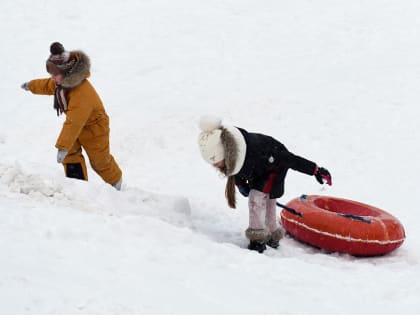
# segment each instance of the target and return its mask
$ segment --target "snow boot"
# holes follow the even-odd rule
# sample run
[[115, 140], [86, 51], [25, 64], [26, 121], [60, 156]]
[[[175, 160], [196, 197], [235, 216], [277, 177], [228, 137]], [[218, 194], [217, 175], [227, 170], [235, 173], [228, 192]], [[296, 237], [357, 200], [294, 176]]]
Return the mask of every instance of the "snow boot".
[[266, 249], [266, 245], [264, 241], [250, 241], [250, 245], [249, 243], [248, 248], [250, 250], [258, 251], [259, 253], [263, 253]]
[[271, 247], [272, 248], [277, 249], [279, 246], [279, 241], [277, 240], [271, 239], [267, 242], [267, 246]]
[[276, 249], [279, 247], [279, 240], [283, 237], [283, 233], [281, 229], [277, 229], [271, 233], [270, 238], [267, 242], [267, 244], [268, 246], [273, 248]]
[[266, 243], [269, 238], [270, 234], [266, 229], [256, 229], [248, 228], [245, 232], [246, 237], [250, 240], [250, 245], [249, 243], [248, 249], [257, 251], [261, 254], [266, 248]]

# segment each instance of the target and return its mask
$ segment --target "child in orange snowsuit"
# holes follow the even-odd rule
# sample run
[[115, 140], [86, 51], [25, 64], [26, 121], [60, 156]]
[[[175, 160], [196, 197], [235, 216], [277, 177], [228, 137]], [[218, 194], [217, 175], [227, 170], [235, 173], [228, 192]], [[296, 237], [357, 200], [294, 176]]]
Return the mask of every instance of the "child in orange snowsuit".
[[58, 150], [57, 157], [57, 162], [63, 164], [66, 176], [72, 178], [87, 180], [88, 176], [82, 148], [86, 151], [92, 168], [101, 176], [103, 180], [120, 190], [122, 182], [122, 172], [110, 152], [109, 141], [109, 119], [101, 100], [94, 88], [87, 79], [90, 74], [90, 59], [83, 51], [66, 51], [60, 43], [54, 42], [50, 48], [51, 54], [46, 63], [47, 70], [51, 78], [33, 80], [23, 84], [22, 88], [35, 94], [54, 95], [54, 107], [57, 111], [57, 115], [65, 113], [66, 118], [55, 146]]

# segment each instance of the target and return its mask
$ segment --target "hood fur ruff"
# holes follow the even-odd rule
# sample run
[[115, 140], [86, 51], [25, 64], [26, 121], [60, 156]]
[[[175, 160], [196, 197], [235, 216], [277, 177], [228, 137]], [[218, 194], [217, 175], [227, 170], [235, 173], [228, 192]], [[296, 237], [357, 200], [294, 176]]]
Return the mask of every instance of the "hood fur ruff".
[[231, 176], [236, 175], [241, 169], [244, 163], [246, 152], [246, 143], [244, 138], [241, 132], [237, 128], [232, 126], [223, 128], [221, 136], [225, 151], [225, 155], [226, 175]]
[[84, 80], [90, 76], [90, 59], [84, 52], [80, 51], [73, 51], [76, 57], [76, 62], [72, 67], [65, 75], [61, 86], [65, 88], [73, 88], [81, 84]]

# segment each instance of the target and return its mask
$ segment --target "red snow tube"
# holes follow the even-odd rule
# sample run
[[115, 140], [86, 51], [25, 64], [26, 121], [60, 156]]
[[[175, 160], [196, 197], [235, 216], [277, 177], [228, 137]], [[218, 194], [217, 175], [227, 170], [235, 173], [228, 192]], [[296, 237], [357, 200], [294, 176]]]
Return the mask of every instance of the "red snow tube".
[[349, 200], [324, 196], [310, 195], [292, 199], [284, 208], [281, 213], [281, 222], [286, 231], [299, 240], [319, 248], [325, 249], [329, 251], [345, 253], [356, 256], [371, 256], [387, 254], [402, 245], [405, 238], [404, 228], [397, 218], [382, 210], [372, 206]]

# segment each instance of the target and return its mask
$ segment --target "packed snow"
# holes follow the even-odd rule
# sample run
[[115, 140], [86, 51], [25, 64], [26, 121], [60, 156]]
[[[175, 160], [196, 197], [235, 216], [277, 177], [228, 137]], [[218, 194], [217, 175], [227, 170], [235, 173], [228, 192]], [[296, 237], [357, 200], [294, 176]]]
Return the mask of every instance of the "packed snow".
[[[420, 2], [413, 0], [332, 1], [291, 0], [279, 1], [233, 0], [75, 1], [67, 2], [4, 0], [0, 2], [1, 58], [4, 69], [0, 86], [0, 314], [98, 315], [163, 314], [281, 314], [285, 315], [366, 314], [417, 314], [420, 307], [420, 232], [417, 177], [420, 173], [419, 125], [420, 75]], [[247, 199], [239, 197], [238, 210], [229, 209], [224, 198], [225, 179], [201, 159], [197, 144], [199, 117], [208, 114], [221, 117], [224, 123], [271, 135], [285, 144], [288, 149], [329, 169], [333, 177], [333, 187], [321, 187], [313, 177], [290, 171], [287, 178], [285, 195], [279, 200], [282, 204], [304, 193], [340, 197], [373, 205], [394, 214], [404, 226], [407, 238], [402, 246], [387, 256], [364, 258], [320, 251], [286, 236], [277, 250], [269, 249], [262, 254], [249, 251], [244, 233], [248, 222]], [[92, 59], [91, 81], [101, 97], [111, 120], [111, 151], [123, 170], [123, 188], [120, 192], [103, 182], [89, 167], [89, 182], [65, 179], [62, 166], [56, 163], [55, 142], [64, 120], [52, 109], [52, 97], [34, 95], [19, 88], [29, 79], [47, 77], [45, 64], [52, 41], [61, 41], [67, 50], [83, 49]]]

